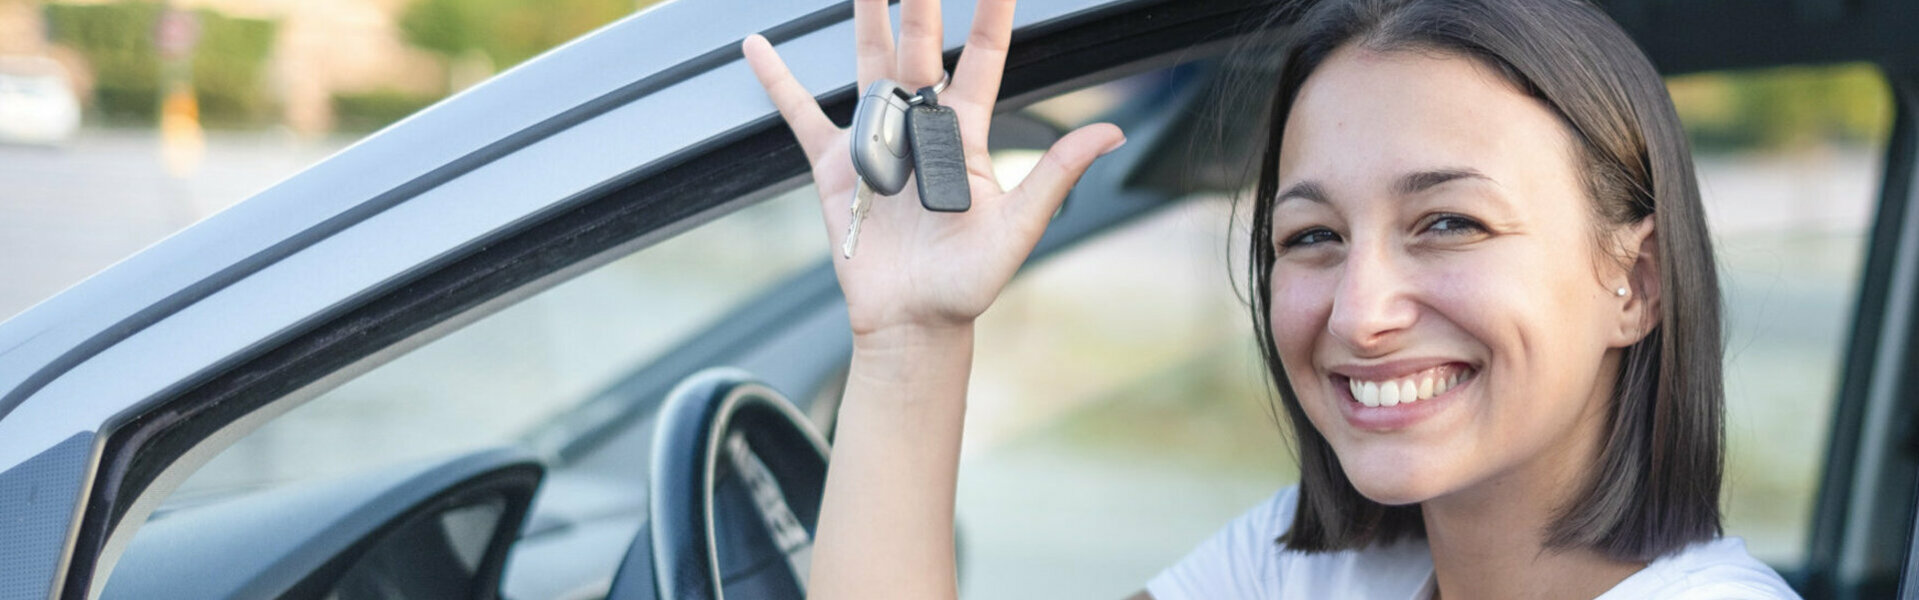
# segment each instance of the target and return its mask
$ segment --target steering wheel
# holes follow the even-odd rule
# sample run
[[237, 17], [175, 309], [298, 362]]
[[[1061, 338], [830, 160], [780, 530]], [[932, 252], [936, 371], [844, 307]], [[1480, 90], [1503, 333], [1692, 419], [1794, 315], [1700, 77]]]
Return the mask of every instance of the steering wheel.
[[670, 392], [658, 415], [651, 457], [649, 519], [631, 544], [609, 592], [608, 600], [721, 600], [728, 594], [754, 599], [803, 600], [811, 545], [824, 487], [828, 448], [825, 440], [789, 400], [739, 369], [710, 369], [688, 377]]

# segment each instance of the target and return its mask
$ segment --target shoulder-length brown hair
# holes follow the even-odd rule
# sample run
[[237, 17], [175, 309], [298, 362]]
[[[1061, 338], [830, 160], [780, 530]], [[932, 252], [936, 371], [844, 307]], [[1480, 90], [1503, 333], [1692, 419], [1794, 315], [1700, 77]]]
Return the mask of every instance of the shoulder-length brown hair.
[[1425, 535], [1418, 506], [1385, 506], [1363, 497], [1348, 480], [1326, 439], [1308, 422], [1280, 362], [1271, 329], [1272, 201], [1277, 192], [1279, 155], [1285, 123], [1303, 82], [1337, 47], [1356, 43], [1373, 50], [1437, 52], [1479, 60], [1559, 115], [1576, 143], [1599, 232], [1653, 218], [1658, 255], [1659, 323], [1645, 338], [1625, 350], [1612, 397], [1608, 429], [1590, 479], [1546, 531], [1549, 548], [1588, 548], [1619, 560], [1646, 561], [1721, 534], [1718, 504], [1722, 467], [1721, 303], [1713, 257], [1686, 138], [1659, 74], [1629, 37], [1600, 10], [1580, 0], [1326, 0], [1306, 9], [1292, 25], [1270, 111], [1251, 224], [1251, 313], [1265, 362], [1293, 428], [1300, 463], [1299, 506], [1290, 531], [1280, 540], [1299, 552], [1343, 550]]

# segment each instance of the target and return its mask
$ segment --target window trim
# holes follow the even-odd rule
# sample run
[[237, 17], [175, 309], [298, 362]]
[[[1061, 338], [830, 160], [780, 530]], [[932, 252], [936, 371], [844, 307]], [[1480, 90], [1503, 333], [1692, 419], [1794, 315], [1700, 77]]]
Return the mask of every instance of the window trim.
[[[1806, 566], [1793, 580], [1810, 597], [1850, 597], [1860, 591], [1867, 562], [1874, 530], [1910, 531], [1910, 527], [1873, 525], [1891, 504], [1904, 504], [1905, 520], [1911, 519], [1913, 494], [1910, 489], [1890, 489], [1883, 485], [1884, 458], [1897, 449], [1899, 434], [1890, 415], [1913, 386], [1900, 362], [1914, 352], [1914, 303], [1919, 289], [1919, 227], [1910, 222], [1918, 213], [1912, 212], [1915, 168], [1919, 168], [1919, 123], [1913, 118], [1919, 106], [1919, 78], [1889, 69], [1881, 70], [1893, 92], [1894, 124], [1886, 148], [1882, 186], [1869, 240], [1831, 428], [1826, 463], [1814, 512]], [[1901, 586], [1912, 586], [1909, 573]]]

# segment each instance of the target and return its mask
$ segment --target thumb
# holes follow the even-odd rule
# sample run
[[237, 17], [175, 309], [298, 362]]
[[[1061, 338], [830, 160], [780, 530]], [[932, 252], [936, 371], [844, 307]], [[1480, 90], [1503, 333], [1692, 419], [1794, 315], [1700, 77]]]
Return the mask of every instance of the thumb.
[[1013, 192], [1018, 200], [1013, 203], [1015, 211], [1037, 218], [1042, 225], [1056, 210], [1066, 195], [1079, 180], [1095, 159], [1118, 148], [1126, 142], [1125, 136], [1117, 126], [1105, 123], [1098, 123], [1076, 129], [1059, 139], [1045, 154]]

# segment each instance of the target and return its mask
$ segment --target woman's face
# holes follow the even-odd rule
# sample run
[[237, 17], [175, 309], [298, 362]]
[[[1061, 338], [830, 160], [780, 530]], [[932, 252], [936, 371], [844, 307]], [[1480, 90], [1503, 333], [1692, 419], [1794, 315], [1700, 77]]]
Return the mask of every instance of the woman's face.
[[1284, 132], [1272, 226], [1277, 255], [1272, 274], [1271, 323], [1282, 362], [1309, 420], [1333, 447], [1347, 475], [1363, 495], [1386, 504], [1406, 504], [1508, 483], [1518, 474], [1571, 482], [1594, 459], [1618, 348], [1632, 341], [1620, 326], [1627, 301], [1612, 290], [1627, 284], [1625, 270], [1596, 252], [1590, 201], [1577, 168], [1570, 132], [1552, 112], [1476, 61], [1435, 53], [1373, 51], [1347, 46], [1326, 59], [1300, 90]]

